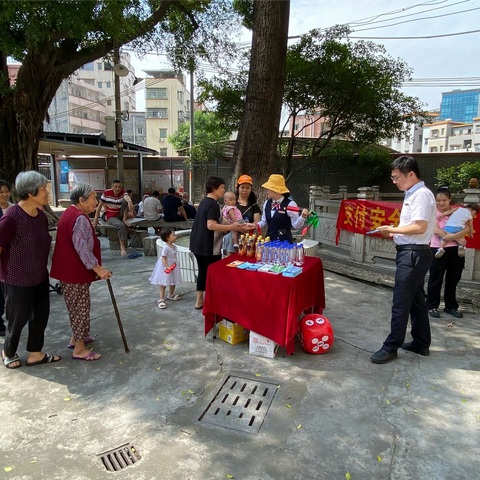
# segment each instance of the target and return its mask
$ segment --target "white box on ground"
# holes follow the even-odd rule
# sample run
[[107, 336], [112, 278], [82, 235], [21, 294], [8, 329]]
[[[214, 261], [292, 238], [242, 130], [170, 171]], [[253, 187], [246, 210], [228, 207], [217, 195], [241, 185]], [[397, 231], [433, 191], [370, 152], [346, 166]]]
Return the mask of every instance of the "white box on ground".
[[275, 358], [279, 345], [275, 342], [267, 338], [252, 331], [250, 331], [249, 354], [271, 358]]

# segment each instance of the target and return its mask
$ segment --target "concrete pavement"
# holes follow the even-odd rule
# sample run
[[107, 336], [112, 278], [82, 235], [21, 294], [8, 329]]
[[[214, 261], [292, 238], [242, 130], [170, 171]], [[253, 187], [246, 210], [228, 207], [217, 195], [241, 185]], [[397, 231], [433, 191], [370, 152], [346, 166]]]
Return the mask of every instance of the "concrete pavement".
[[[465, 310], [463, 320], [446, 316], [432, 322], [433, 343], [430, 358], [400, 351], [398, 360], [385, 365], [373, 365], [368, 358], [381, 345], [389, 330], [392, 290], [326, 272], [326, 315], [333, 325], [336, 341], [328, 353], [318, 356], [307, 355], [298, 345], [295, 354], [289, 357], [281, 347], [275, 360], [251, 356], [245, 343], [235, 346], [203, 336], [203, 316], [194, 307], [195, 285], [187, 283], [176, 288], [182, 300], [168, 303], [166, 311], [157, 309], [158, 290], [147, 281], [156, 259], [148, 256], [129, 261], [103, 248], [104, 266], [114, 271], [112, 281], [131, 353], [125, 355], [105, 282], [92, 285], [92, 334], [96, 335], [93, 348], [103, 356], [98, 362], [72, 361], [67, 346], [71, 333], [63, 297], [51, 293], [51, 314], [46, 336], [45, 352], [63, 355], [62, 362], [11, 371], [0, 367], [0, 408], [3, 413], [0, 425], [0, 478], [27, 479], [225, 479], [229, 475], [238, 480], [345, 479], [348, 472], [353, 480], [390, 479], [476, 479], [480, 457], [480, 315]], [[197, 420], [218, 386], [228, 375], [280, 385], [258, 436], [201, 423]], [[130, 442], [141, 457], [137, 463], [113, 474], [107, 471], [97, 454]], [[23, 361], [26, 357], [24, 335], [18, 352]]]

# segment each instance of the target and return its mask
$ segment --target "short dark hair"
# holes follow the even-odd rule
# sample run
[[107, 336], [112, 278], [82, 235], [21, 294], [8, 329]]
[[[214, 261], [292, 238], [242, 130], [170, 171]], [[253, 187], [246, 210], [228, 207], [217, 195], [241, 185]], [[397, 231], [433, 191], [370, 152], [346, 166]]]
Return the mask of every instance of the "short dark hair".
[[129, 189], [128, 189], [125, 191], [129, 194], [133, 193], [133, 190]]
[[395, 159], [391, 164], [391, 170], [398, 169], [402, 174], [406, 174], [412, 171], [420, 181], [421, 180], [419, 167], [417, 162], [415, 158], [410, 156], [404, 155]]
[[9, 191], [11, 191], [11, 189], [10, 184], [6, 181], [2, 179], [0, 179], [0, 187], [2, 186], [6, 186]]
[[151, 195], [153, 197], [159, 197], [160, 195], [161, 194], [157, 191], [153, 191]]
[[467, 208], [473, 210], [477, 213], [478, 213], [480, 209], [478, 204], [472, 203], [470, 203], [465, 206], [465, 208]]
[[175, 188], [171, 187], [169, 188], [168, 189], [168, 193], [170, 194], [174, 194], [176, 193]]
[[116, 183], [120, 183], [121, 185], [121, 181], [118, 179], [114, 179], [112, 183], [112, 185]]
[[215, 176], [211, 176], [207, 179], [206, 186], [206, 192], [207, 194], [211, 193], [215, 190], [217, 190], [220, 186], [225, 184], [225, 181], [220, 177]]
[[175, 230], [171, 227], [165, 227], [161, 230], [160, 235], [161, 239], [165, 242], [167, 242], [171, 234], [175, 232]]
[[435, 192], [435, 197], [436, 199], [437, 195], [442, 194], [446, 196], [447, 196], [451, 201], [452, 197], [450, 190], [445, 186], [440, 186], [442, 187], [437, 188]]

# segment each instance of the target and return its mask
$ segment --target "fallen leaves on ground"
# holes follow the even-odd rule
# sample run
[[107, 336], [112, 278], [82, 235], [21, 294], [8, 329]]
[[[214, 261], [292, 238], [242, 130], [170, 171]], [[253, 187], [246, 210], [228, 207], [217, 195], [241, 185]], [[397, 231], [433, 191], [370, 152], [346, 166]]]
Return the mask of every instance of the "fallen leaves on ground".
[[289, 404], [285, 404], [285, 406], [290, 409], [291, 409], [291, 406]]
[[447, 327], [451, 327], [450, 328], [454, 326], [455, 324], [455, 322], [452, 322], [448, 324]]
[[418, 414], [419, 413], [418, 410], [413, 410], [414, 413]]
[[386, 404], [389, 405], [390, 405], [390, 404], [389, 400], [386, 400]]
[[347, 480], [351, 480], [352, 478], [350, 474], [351, 473], [347, 471], [346, 475], [345, 475]]
[[231, 479], [235, 478], [234, 477], [234, 476], [227, 474], [226, 473], [226, 478]]
[[63, 399], [65, 400], [63, 401], [69, 401], [72, 399], [67, 397]]
[[380, 463], [382, 460], [379, 454], [377, 457], [377, 458]]
[[190, 390], [188, 390], [187, 389], [188, 393], [194, 394], [194, 391]]
[[263, 375], [259, 374], [255, 374], [256, 377], [260, 377]]
[[11, 471], [13, 468], [14, 467], [4, 467], [4, 470], [7, 472]]
[[298, 429], [302, 428], [302, 425], [301, 424], [296, 427]]

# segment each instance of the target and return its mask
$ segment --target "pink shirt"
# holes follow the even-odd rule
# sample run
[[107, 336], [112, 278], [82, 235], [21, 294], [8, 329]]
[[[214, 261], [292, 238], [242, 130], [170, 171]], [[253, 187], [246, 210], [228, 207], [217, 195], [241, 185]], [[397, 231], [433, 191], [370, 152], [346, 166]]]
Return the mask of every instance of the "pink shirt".
[[[441, 213], [437, 208], [436, 213], [436, 224], [437, 222], [439, 228], [443, 230], [446, 224], [449, 217], [450, 216], [443, 217], [442, 218]], [[430, 243], [430, 246], [435, 248], [439, 248], [440, 246], [440, 238], [436, 235], [434, 234]], [[459, 244], [455, 241], [450, 241], [446, 243], [445, 247], [455, 247]]]
[[242, 214], [238, 208], [239, 207], [225, 205], [223, 208], [222, 213], [225, 218], [231, 223], [233, 223], [230, 216], [228, 212], [233, 209], [234, 215], [235, 220], [238, 221], [243, 219]]

